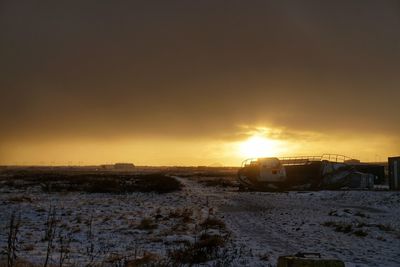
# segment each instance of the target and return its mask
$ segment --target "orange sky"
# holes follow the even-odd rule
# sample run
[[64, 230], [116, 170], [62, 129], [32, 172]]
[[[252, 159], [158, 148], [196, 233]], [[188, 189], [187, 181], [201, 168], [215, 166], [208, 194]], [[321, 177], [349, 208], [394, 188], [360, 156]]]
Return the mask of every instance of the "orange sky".
[[385, 161], [388, 155], [395, 155], [399, 152], [394, 145], [398, 140], [382, 136], [332, 136], [314, 133], [303, 133], [303, 138], [280, 138], [270, 133], [271, 129], [262, 128], [259, 132], [250, 131], [247, 138], [236, 140], [217, 140], [202, 138], [196, 139], [180, 140], [157, 138], [126, 139], [112, 140], [95, 140], [89, 139], [61, 141], [44, 141], [18, 144], [13, 142], [2, 147], [7, 157], [2, 164], [33, 165], [85, 165], [122, 162], [132, 162], [138, 165], [157, 165], [162, 166], [181, 165], [196, 166], [200, 165], [227, 166], [238, 166], [244, 159], [253, 157], [303, 155], [321, 155], [325, 153], [335, 153], [342, 154], [365, 161]]
[[0, 72], [0, 128], [0, 164], [92, 164], [126, 161], [142, 165], [239, 165], [244, 158], [254, 155], [261, 156], [337, 153], [370, 161], [381, 160], [400, 153], [400, 75], [400, 17], [398, 1], [332, 1], [328, 3], [314, 0], [296, 1], [177, 1], [113, 3], [99, 0], [79, 2], [63, 1], [27, 2], [5, 1], [0, 4]]

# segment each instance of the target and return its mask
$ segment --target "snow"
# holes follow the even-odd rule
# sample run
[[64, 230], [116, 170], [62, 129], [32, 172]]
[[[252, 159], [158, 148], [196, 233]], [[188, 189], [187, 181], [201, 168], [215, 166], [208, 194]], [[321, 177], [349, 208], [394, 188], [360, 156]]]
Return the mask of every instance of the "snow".
[[[309, 193], [296, 192], [284, 193], [241, 193], [231, 197], [231, 204], [223, 206], [221, 210], [228, 225], [235, 234], [237, 242], [245, 243], [256, 254], [268, 254], [274, 263], [279, 255], [290, 255], [300, 252], [317, 252], [328, 258], [337, 258], [345, 261], [346, 266], [400, 266], [400, 223], [399, 219], [400, 203], [400, 193], [386, 192], [356, 191], [321, 191]], [[355, 231], [362, 229], [368, 234], [365, 238], [349, 233], [336, 232], [334, 228], [325, 227], [321, 224], [331, 221], [351, 224]], [[394, 231], [380, 231], [377, 225], [389, 225]], [[355, 227], [363, 224], [367, 225], [360, 228]]]
[[[43, 263], [47, 244], [43, 239], [49, 207], [55, 206], [58, 221], [57, 233], [63, 234], [72, 233], [71, 243], [70, 264], [79, 264], [89, 259], [88, 246], [92, 243], [94, 248], [92, 254], [99, 260], [116, 253], [123, 254], [127, 251], [134, 251], [138, 253], [151, 252], [164, 257], [168, 250], [184, 242], [194, 243], [197, 237], [199, 223], [209, 216], [215, 216], [224, 220], [232, 236], [226, 252], [235, 258], [232, 264], [238, 266], [275, 266], [278, 256], [294, 254], [298, 252], [317, 252], [328, 258], [337, 258], [345, 261], [346, 266], [400, 266], [400, 193], [385, 191], [331, 191], [274, 193], [260, 192], [240, 192], [234, 187], [222, 188], [204, 186], [191, 179], [176, 177], [186, 186], [179, 192], [164, 194], [147, 193], [113, 194], [59, 193], [46, 194], [38, 190], [23, 191], [4, 189], [0, 193], [0, 249], [7, 245], [7, 226], [11, 214], [14, 210], [21, 214], [20, 246], [18, 255], [34, 263]], [[171, 213], [188, 209], [193, 211], [192, 222], [181, 223], [181, 218], [175, 218]], [[324, 226], [328, 222], [351, 225], [352, 231], [347, 233], [335, 231], [334, 227]], [[143, 218], [151, 218], [158, 227], [154, 229], [137, 229]], [[358, 229], [368, 234], [364, 237], [354, 234]], [[52, 262], [57, 261], [58, 254], [54, 251]]]

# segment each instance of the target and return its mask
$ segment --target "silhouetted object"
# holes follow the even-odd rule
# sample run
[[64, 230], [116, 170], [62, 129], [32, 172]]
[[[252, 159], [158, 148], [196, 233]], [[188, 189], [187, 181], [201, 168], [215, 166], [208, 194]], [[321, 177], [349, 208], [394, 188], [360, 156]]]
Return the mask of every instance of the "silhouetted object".
[[389, 166], [389, 188], [392, 190], [400, 190], [400, 156], [398, 157], [390, 157], [388, 158]]
[[383, 164], [369, 163], [355, 163], [353, 164], [349, 164], [354, 167], [356, 171], [363, 173], [368, 173], [373, 175], [374, 177], [374, 184], [384, 184], [385, 182], [385, 167]]
[[130, 163], [115, 163], [114, 166], [115, 169], [132, 169], [136, 166], [134, 164]]
[[274, 158], [265, 158], [251, 159], [244, 161], [241, 169], [239, 169], [238, 178], [243, 188], [248, 189], [265, 191], [298, 190], [314, 190], [327, 189], [331, 190], [344, 189], [373, 189], [377, 175], [384, 175], [384, 167], [375, 165], [361, 163], [357, 160], [351, 159], [341, 155], [325, 154], [321, 156], [292, 157]]
[[135, 168], [135, 165], [132, 163], [116, 163], [114, 164], [106, 164], [100, 165], [101, 168], [107, 170], [130, 170]]

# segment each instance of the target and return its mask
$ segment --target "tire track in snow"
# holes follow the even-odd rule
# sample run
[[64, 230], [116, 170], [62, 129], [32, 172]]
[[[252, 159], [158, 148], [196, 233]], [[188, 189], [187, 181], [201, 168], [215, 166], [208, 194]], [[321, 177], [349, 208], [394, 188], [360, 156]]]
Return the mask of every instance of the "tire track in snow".
[[295, 244], [288, 242], [289, 238], [284, 238], [290, 235], [285, 228], [273, 221], [273, 218], [267, 215], [268, 211], [275, 209], [269, 202], [261, 202], [253, 195], [242, 194], [236, 196], [232, 204], [224, 206], [221, 210], [224, 215], [225, 221], [233, 232], [236, 238], [237, 242], [246, 244], [246, 246], [252, 250], [255, 256], [268, 255], [272, 262], [276, 262], [278, 255], [291, 254], [298, 252], [298, 248]]

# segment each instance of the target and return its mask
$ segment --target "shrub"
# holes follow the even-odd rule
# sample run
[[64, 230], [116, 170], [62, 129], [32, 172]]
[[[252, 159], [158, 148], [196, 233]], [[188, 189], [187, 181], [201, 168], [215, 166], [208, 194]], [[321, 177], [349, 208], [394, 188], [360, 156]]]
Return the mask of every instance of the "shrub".
[[338, 222], [329, 221], [322, 223], [322, 225], [328, 227], [334, 227], [336, 232], [349, 233], [352, 231], [352, 226], [351, 224], [347, 224], [343, 222]]
[[327, 221], [323, 223], [322, 224], [322, 225], [327, 227], [331, 227], [336, 225], [336, 222], [331, 221]]
[[157, 228], [159, 226], [150, 218], [143, 218], [140, 223], [137, 227], [138, 229], [145, 230], [152, 230]]
[[213, 235], [203, 234], [200, 236], [200, 240], [198, 243], [199, 247], [201, 247], [206, 248], [208, 252], [212, 252], [215, 248], [220, 247], [222, 247], [225, 243], [225, 241], [222, 236], [218, 235]]
[[226, 227], [225, 222], [217, 218], [210, 218], [210, 217], [208, 218], [199, 225], [206, 229], [225, 229]]
[[[322, 223], [323, 226], [330, 227], [334, 228], [335, 232], [350, 233], [360, 237], [364, 237], [368, 235], [368, 233], [361, 229], [355, 230], [353, 230], [353, 228], [352, 224], [348, 224], [343, 222], [338, 222], [329, 221]], [[369, 226], [368, 225], [362, 222], [357, 224], [356, 225], [357, 228], [361, 228], [367, 226]]]
[[182, 221], [182, 222], [187, 223], [189, 223], [193, 221], [193, 217], [192, 219], [193, 214], [193, 210], [191, 209], [184, 209], [181, 215]]
[[182, 184], [177, 180], [162, 173], [157, 173], [141, 175], [130, 174], [110, 173], [88, 172], [83, 171], [78, 173], [70, 171], [68, 172], [57, 171], [50, 171], [46, 172], [30, 171], [19, 172], [11, 173], [2, 184], [4, 185], [21, 188], [28, 188], [34, 186], [40, 186], [44, 192], [78, 191], [82, 191], [90, 193], [117, 193], [140, 192], [147, 192], [166, 193], [181, 190]]
[[28, 196], [14, 196], [7, 199], [10, 202], [16, 203], [20, 203], [27, 202], [32, 203], [32, 199]]
[[368, 235], [368, 233], [362, 230], [356, 230], [358, 231], [354, 231], [353, 234], [360, 237], [364, 237]]
[[337, 226], [336, 224], [335, 231], [345, 233], [350, 233], [352, 230], [352, 225], [350, 224], [338, 224]]
[[366, 215], [365, 214], [361, 212], [357, 212], [356, 214], [355, 212], [355, 216], [361, 217], [364, 218], [368, 216]]
[[180, 209], [176, 209], [170, 212], [168, 217], [171, 218], [179, 218], [183, 221], [181, 222], [188, 223], [193, 221], [192, 215], [193, 217], [193, 210], [188, 208], [186, 208], [182, 210]]
[[123, 189], [117, 179], [97, 179], [99, 180], [94, 180], [90, 183], [86, 185], [85, 190], [86, 191], [90, 193], [118, 193], [122, 191], [123, 191]]
[[150, 266], [157, 266], [158, 264], [159, 258], [158, 260], [158, 255], [151, 253], [147, 252], [146, 251], [142, 257], [138, 257], [134, 259], [126, 261], [124, 266], [129, 267]]
[[379, 230], [383, 231], [388, 232], [394, 231], [394, 228], [392, 226], [383, 224], [378, 224], [377, 226]]
[[199, 182], [207, 186], [214, 187], [233, 187], [237, 185], [230, 179], [224, 178], [219, 178], [215, 179], [215, 178], [213, 179], [208, 179], [200, 180]]
[[166, 193], [181, 190], [182, 185], [179, 181], [174, 178], [159, 173], [157, 174], [151, 174], [136, 176], [134, 183], [127, 187], [127, 191], [131, 191], [149, 192]]
[[183, 248], [172, 251], [169, 252], [169, 257], [174, 260], [174, 264], [190, 264], [188, 265], [203, 263], [214, 259], [218, 257], [219, 249], [225, 245], [225, 240], [222, 236], [218, 235], [211, 235], [203, 234], [196, 243], [192, 244], [186, 244]]

